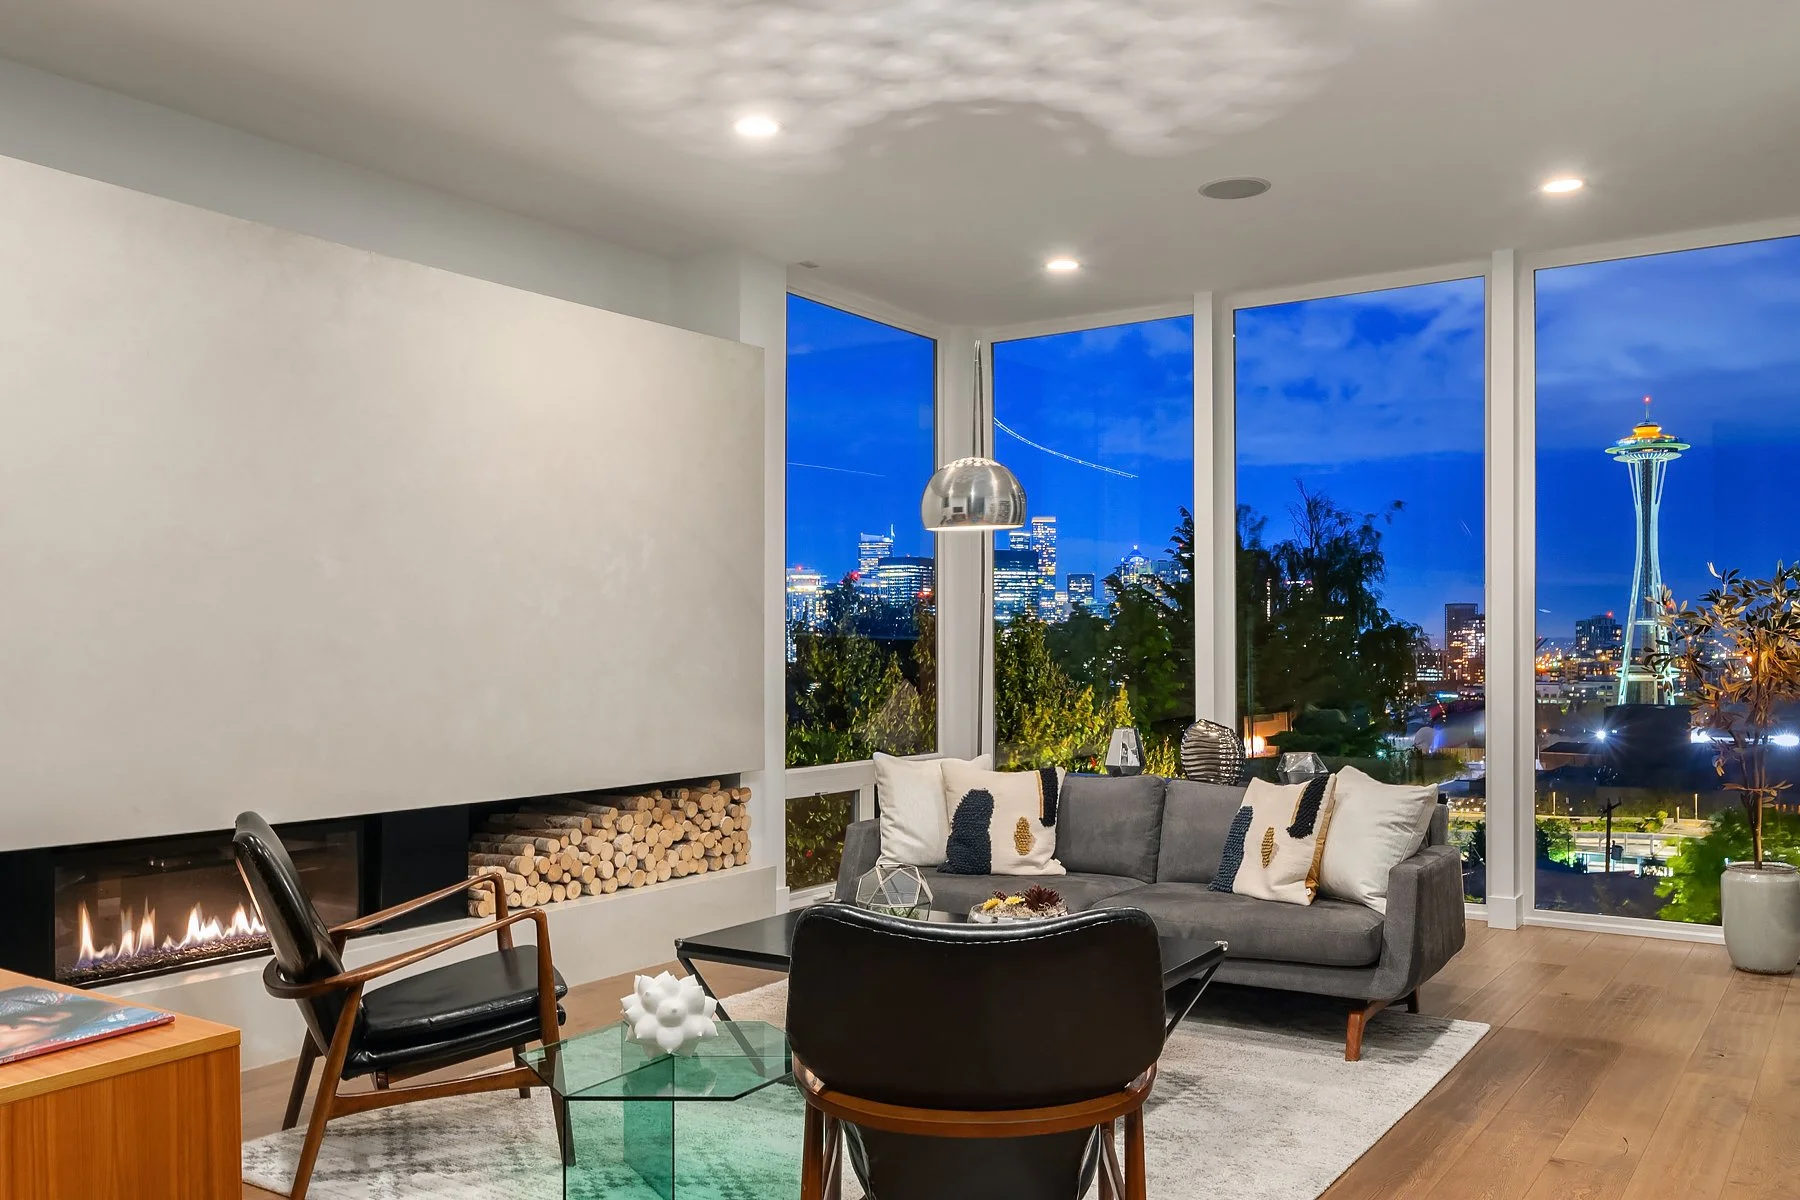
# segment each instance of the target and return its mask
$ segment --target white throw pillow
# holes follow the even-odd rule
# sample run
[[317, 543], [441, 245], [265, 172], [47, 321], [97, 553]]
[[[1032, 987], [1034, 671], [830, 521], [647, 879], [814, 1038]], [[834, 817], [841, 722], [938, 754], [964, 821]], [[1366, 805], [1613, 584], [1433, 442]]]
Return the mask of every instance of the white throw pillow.
[[[1219, 877], [1212, 883], [1213, 890], [1226, 890], [1264, 900], [1309, 905], [1317, 892], [1320, 856], [1332, 818], [1332, 778], [1320, 776], [1301, 784], [1278, 785], [1253, 777], [1232, 827]], [[1235, 865], [1230, 862], [1234, 849], [1241, 849], [1241, 857]]]
[[[939, 865], [944, 861], [948, 824], [944, 803], [943, 759], [915, 759], [901, 758], [877, 752], [873, 755], [878, 800], [881, 863], [926, 867]], [[991, 768], [991, 754], [967, 761], [973, 767]]]
[[1353, 767], [1343, 767], [1335, 777], [1332, 824], [1320, 871], [1320, 888], [1326, 895], [1362, 903], [1385, 914], [1389, 872], [1398, 864], [1413, 855], [1424, 842], [1438, 798], [1437, 785], [1393, 785], [1381, 783]]
[[1061, 768], [1047, 768], [1041, 771], [997, 772], [948, 759], [943, 768], [945, 795], [951, 804], [950, 831], [943, 869], [944, 873], [980, 875], [1059, 875], [1067, 872], [1055, 856], [1057, 808], [1065, 773]]

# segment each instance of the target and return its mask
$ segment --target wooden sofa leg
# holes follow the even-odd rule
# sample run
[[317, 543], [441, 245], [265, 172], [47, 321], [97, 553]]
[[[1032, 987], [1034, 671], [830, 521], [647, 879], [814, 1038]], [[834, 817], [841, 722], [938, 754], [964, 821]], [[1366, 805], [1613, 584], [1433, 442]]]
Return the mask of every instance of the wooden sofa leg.
[[1386, 1006], [1387, 1001], [1370, 1001], [1362, 1005], [1353, 1007], [1348, 1016], [1345, 1050], [1345, 1061], [1356, 1062], [1361, 1060], [1363, 1038], [1368, 1021]]
[[1418, 1014], [1420, 1011], [1420, 1003], [1418, 993], [1415, 989], [1405, 999], [1407, 1012], [1413, 1014]]

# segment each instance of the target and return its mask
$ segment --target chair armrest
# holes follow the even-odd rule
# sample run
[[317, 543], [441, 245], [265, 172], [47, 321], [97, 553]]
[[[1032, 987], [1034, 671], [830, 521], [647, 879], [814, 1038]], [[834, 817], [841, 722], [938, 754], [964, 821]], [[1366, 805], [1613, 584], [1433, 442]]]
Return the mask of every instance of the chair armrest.
[[876, 865], [880, 852], [879, 820], [871, 819], [850, 824], [846, 830], [844, 849], [833, 898], [840, 901], [851, 902], [855, 900], [856, 885], [860, 877]]
[[516, 912], [417, 948], [365, 966], [309, 983], [293, 983], [279, 976], [279, 964], [272, 960], [264, 970], [264, 984], [270, 994], [281, 999], [305, 999], [337, 990], [361, 987], [373, 980], [429, 959], [457, 946], [509, 928], [513, 925], [528, 920], [536, 924], [539, 950], [540, 970], [544, 970], [550, 958], [547, 915], [539, 908]]
[[430, 893], [332, 927], [329, 932], [340, 951], [348, 938], [369, 932], [375, 927], [396, 917], [465, 892], [472, 887], [486, 884], [494, 889], [499, 917], [506, 917], [504, 894], [504, 874], [496, 867], [478, 873], [465, 880]]
[[1461, 856], [1453, 846], [1428, 846], [1390, 870], [1382, 950], [1368, 999], [1390, 1001], [1405, 997], [1450, 961], [1463, 946], [1466, 937]]

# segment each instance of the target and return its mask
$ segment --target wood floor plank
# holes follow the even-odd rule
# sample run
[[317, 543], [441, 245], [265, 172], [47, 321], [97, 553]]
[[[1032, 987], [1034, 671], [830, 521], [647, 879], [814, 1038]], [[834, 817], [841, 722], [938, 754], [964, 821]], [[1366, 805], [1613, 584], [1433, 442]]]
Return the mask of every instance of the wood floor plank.
[[1468, 1144], [1475, 1139], [1547, 1057], [1560, 1039], [1527, 1030], [1497, 1029], [1489, 1033], [1459, 1065], [1324, 1194], [1323, 1200], [1406, 1200], [1433, 1195], [1435, 1185]]
[[[1622, 1047], [1603, 1038], [1570, 1038], [1558, 1039], [1535, 1070], [1480, 1133], [1471, 1139], [1434, 1187], [1434, 1194], [1482, 1200], [1509, 1200], [1526, 1194], [1588, 1103], [1601, 1077], [1620, 1055]], [[1521, 1027], [1508, 1026], [1508, 1032], [1521, 1032]]]
[[1789, 992], [1789, 979], [1734, 973], [1727, 977], [1723, 994], [1676, 1083], [1668, 1105], [1622, 1195], [1624, 1200], [1713, 1200], [1724, 1192], [1752, 1099]]
[[1722, 1200], [1790, 1200], [1800, 1189], [1800, 988], [1789, 988], [1753, 1096], [1721, 1194]]

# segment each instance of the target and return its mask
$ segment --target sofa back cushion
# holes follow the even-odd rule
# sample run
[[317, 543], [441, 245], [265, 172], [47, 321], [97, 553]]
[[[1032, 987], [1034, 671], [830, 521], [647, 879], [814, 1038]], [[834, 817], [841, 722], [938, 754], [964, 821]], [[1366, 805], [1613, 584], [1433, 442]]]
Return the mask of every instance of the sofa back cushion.
[[1167, 781], [1163, 803], [1162, 828], [1155, 880], [1159, 883], [1181, 882], [1207, 884], [1214, 879], [1232, 822], [1244, 798], [1244, 788], [1173, 779]]
[[1069, 871], [1136, 879], [1146, 883], [1155, 882], [1164, 818], [1164, 778], [1153, 775], [1114, 777], [1070, 773], [1063, 783], [1056, 854]]

